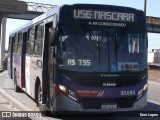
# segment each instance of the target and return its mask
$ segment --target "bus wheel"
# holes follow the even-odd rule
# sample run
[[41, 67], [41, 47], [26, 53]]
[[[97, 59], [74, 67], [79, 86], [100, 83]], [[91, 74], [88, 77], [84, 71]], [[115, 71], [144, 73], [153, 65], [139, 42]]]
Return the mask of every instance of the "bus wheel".
[[21, 92], [22, 91], [18, 85], [17, 84], [17, 75], [15, 70], [14, 75], [14, 79], [13, 77], [14, 81], [14, 88], [15, 92]]
[[38, 92], [38, 106], [40, 110], [43, 115], [48, 115], [49, 112], [46, 107], [46, 104], [42, 104], [42, 95], [43, 97], [41, 85], [39, 85]]

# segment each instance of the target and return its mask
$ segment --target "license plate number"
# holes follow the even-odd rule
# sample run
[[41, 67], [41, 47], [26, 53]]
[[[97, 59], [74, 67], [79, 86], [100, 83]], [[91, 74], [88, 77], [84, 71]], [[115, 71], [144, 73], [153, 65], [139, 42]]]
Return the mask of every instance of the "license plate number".
[[111, 104], [103, 104], [101, 105], [101, 109], [116, 109], [117, 108], [117, 104], [115, 103]]

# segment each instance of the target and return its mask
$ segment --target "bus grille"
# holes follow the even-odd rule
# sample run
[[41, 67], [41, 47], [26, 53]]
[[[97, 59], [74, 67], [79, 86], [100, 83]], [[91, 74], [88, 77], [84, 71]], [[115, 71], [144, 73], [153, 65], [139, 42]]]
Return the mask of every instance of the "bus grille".
[[129, 108], [133, 106], [135, 98], [133, 97], [129, 97], [131, 98], [126, 98], [112, 99], [103, 99], [89, 98], [81, 98], [80, 101], [81, 104], [84, 109], [101, 109], [101, 105], [104, 104], [115, 103], [117, 104], [117, 108]]
[[[75, 83], [81, 85], [81, 86], [96, 87], [103, 87], [103, 83], [115, 83], [116, 85], [114, 87], [119, 87], [128, 86], [132, 86], [137, 84], [143, 79], [141, 79], [137, 77], [115, 77], [113, 78], [96, 78], [98, 79], [94, 78], [90, 79], [88, 78], [82, 79], [78, 79], [74, 80]], [[108, 87], [112, 87], [114, 86], [106, 86]], [[104, 87], [106, 87], [105, 85]]]

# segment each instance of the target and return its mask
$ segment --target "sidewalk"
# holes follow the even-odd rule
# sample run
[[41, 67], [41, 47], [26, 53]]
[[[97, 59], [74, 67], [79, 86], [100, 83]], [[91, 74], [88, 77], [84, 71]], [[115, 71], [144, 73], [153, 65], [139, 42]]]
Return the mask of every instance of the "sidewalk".
[[[16, 115], [18, 115], [18, 111], [22, 112], [20, 111], [23, 111], [15, 105], [2, 95], [0, 93], [0, 120], [23, 120], [21, 119], [26, 120], [34, 120], [36, 119], [32, 119], [28, 117], [16, 117]], [[14, 112], [17, 113], [17, 114], [14, 114]]]
[[[9, 100], [6, 99], [5, 97], [0, 94], [0, 111], [21, 111], [21, 109], [17, 108], [15, 105], [12, 104], [11, 102], [9, 102]], [[1, 112], [0, 112], [0, 115], [1, 115]], [[1, 117], [1, 116], [0, 116]]]

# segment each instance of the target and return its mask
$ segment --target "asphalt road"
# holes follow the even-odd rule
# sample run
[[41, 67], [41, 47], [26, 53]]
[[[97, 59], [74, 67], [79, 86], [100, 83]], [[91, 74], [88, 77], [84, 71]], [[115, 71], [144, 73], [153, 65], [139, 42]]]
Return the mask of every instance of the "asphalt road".
[[[11, 108], [15, 108], [19, 110], [19, 109], [23, 111], [39, 111], [38, 107], [36, 107], [36, 105], [32, 99], [24, 93], [18, 93], [14, 92], [13, 85], [13, 81], [9, 79], [8, 74], [7, 76], [7, 71], [3, 71], [5, 72], [0, 73], [0, 100], [1, 98], [0, 105], [0, 111], [15, 111]], [[159, 120], [160, 118], [160, 116], [159, 117], [153, 117], [155, 118], [149, 117], [126, 117], [128, 113], [124, 115], [124, 117], [108, 117], [108, 115], [104, 114], [85, 115], [77, 116], [69, 116], [57, 117], [55, 118], [54, 116], [50, 115], [48, 117], [32, 118], [25, 118], [25, 120], [27, 119], [28, 120], [34, 119], [47, 120], [59, 119], [66, 120], [64, 119], [75, 120], [86, 120], [90, 119], [95, 120], [99, 119], [108, 120], [133, 120], [137, 119], [146, 120], [151, 120], [151, 119], [155, 120]], [[148, 106], [141, 112], [137, 114], [141, 114], [146, 113], [153, 114], [154, 112], [154, 114], [158, 113], [160, 115], [160, 87], [160, 83], [152, 82], [154, 81], [149, 81], [148, 88]], [[5, 108], [3, 104], [3, 107], [6, 109], [2, 109], [1, 101], [7, 104]], [[3, 118], [3, 120], [13, 120], [10, 118]], [[4, 102], [2, 98], [6, 98], [4, 99], [8, 102]], [[154, 111], [153, 113], [151, 112]]]

